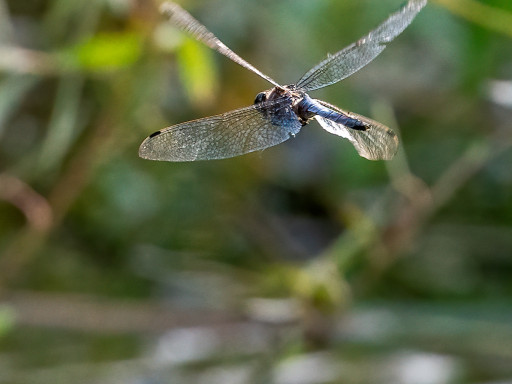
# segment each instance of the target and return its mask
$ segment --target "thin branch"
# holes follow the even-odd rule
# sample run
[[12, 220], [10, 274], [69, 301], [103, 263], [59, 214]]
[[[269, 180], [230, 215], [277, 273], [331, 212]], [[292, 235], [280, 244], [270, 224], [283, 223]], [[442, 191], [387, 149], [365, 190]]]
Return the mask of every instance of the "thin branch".
[[54, 56], [46, 53], [14, 46], [4, 46], [0, 46], [0, 71], [22, 74], [49, 75], [54, 75], [61, 74], [63, 70], [62, 66], [58, 65], [57, 61]]
[[24, 215], [27, 221], [28, 225], [38, 231], [44, 232], [51, 227], [53, 220], [53, 214], [52, 209], [46, 199], [35, 191], [27, 184], [15, 177], [4, 173], [0, 175], [0, 200], [4, 200], [17, 207]]
[[161, 332], [177, 327], [187, 327], [205, 325], [226, 325], [242, 321], [242, 316], [238, 313], [209, 310], [190, 310], [179, 308], [170, 308], [159, 303], [147, 301], [101, 299], [85, 295], [67, 294], [48, 294], [32, 292], [15, 291], [9, 291], [3, 293], [3, 303], [12, 307], [16, 314], [18, 323], [24, 325], [53, 327], [98, 332]]

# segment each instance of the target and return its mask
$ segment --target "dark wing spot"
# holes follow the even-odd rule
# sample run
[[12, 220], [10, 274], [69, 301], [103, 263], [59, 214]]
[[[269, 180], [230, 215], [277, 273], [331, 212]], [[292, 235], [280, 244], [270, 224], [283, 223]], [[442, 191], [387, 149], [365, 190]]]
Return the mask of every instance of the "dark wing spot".
[[149, 138], [153, 138], [153, 137], [157, 136], [162, 133], [161, 131], [157, 131], [153, 133], [149, 136]]

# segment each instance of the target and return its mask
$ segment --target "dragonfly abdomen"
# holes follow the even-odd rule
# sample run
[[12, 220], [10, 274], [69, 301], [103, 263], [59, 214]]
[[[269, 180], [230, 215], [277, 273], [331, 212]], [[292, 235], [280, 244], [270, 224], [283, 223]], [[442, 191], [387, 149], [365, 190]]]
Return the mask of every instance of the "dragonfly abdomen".
[[303, 99], [299, 102], [299, 108], [307, 113], [312, 113], [320, 116], [324, 118], [343, 125], [349, 128], [366, 131], [367, 127], [364, 123], [357, 119], [352, 118], [346, 115], [332, 110], [311, 99], [308, 95], [305, 95]]

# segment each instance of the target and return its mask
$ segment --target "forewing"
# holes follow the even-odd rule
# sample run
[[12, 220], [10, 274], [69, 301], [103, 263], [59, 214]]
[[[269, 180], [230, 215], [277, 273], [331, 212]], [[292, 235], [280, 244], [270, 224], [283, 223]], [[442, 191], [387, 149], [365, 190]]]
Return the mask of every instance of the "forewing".
[[280, 85], [271, 78], [260, 71], [235, 53], [223, 43], [211, 32], [203, 25], [186, 11], [177, 4], [172, 2], [164, 2], [160, 8], [161, 13], [168, 17], [170, 21], [180, 28], [180, 29], [189, 33], [197, 39], [209, 47], [219, 52], [238, 64], [250, 70], [276, 86]]
[[226, 113], [175, 125], [154, 133], [144, 140], [139, 149], [139, 156], [150, 160], [171, 161], [187, 161], [219, 159], [233, 157], [279, 144], [300, 131], [301, 124], [291, 108], [291, 101], [288, 97], [275, 100], [232, 111]]
[[390, 42], [404, 30], [412, 21], [416, 15], [426, 4], [428, 0], [410, 0], [406, 5], [397, 12], [391, 15], [387, 20], [374, 30], [361, 39], [340, 51], [328, 57], [310, 70], [297, 82], [297, 87], [305, 91], [309, 91], [327, 86], [337, 82], [349, 76], [368, 64], [380, 54], [385, 48], [386, 44]]
[[389, 160], [393, 158], [398, 149], [399, 141], [397, 135], [388, 127], [380, 123], [368, 118], [355, 113], [342, 110], [321, 100], [315, 100], [323, 105], [331, 109], [344, 114], [352, 118], [357, 119], [365, 124], [367, 130], [358, 130], [350, 128], [317, 115], [315, 117], [321, 126], [327, 131], [333, 134], [346, 138], [353, 144], [359, 155], [370, 160]]

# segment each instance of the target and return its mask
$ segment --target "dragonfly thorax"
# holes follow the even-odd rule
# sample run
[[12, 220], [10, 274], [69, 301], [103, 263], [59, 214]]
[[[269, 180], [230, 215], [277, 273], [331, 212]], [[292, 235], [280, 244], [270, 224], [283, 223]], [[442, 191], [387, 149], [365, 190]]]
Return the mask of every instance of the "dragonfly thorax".
[[293, 84], [291, 85], [283, 86], [279, 86], [257, 94], [254, 104], [257, 105], [261, 103], [277, 100], [288, 99], [291, 107], [293, 111], [297, 116], [302, 126], [306, 125], [310, 119], [314, 116], [314, 113], [309, 112], [302, 106], [304, 105], [303, 101], [306, 96], [305, 92], [297, 90]]

